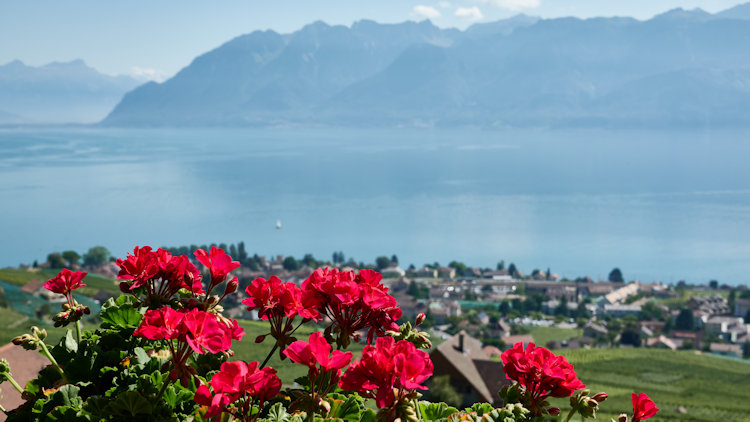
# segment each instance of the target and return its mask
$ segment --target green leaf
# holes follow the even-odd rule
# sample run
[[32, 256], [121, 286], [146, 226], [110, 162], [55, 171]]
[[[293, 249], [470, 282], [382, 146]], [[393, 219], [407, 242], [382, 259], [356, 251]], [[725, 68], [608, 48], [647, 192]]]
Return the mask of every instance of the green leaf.
[[361, 414], [359, 421], [362, 422], [375, 422], [376, 420], [376, 414], [374, 410], [370, 409], [365, 409]]
[[350, 396], [343, 400], [331, 400], [331, 410], [329, 413], [329, 417], [342, 419], [346, 421], [359, 421], [362, 410], [360, 403], [355, 396]]
[[74, 385], [68, 384], [58, 388], [60, 389], [50, 397], [49, 402], [55, 406], [80, 406], [82, 402], [81, 398], [78, 395], [80, 388]]
[[475, 403], [469, 408], [465, 409], [466, 413], [472, 412], [476, 412], [477, 416], [481, 416], [487, 414], [488, 414], [494, 410], [494, 408], [491, 404], [484, 402], [480, 403]]
[[139, 393], [135, 391], [128, 391], [118, 395], [116, 399], [109, 405], [113, 413], [128, 416], [135, 416], [139, 414], [152, 414], [152, 406], [150, 402]]
[[425, 421], [438, 421], [446, 418], [453, 414], [458, 412], [457, 409], [449, 406], [445, 403], [442, 402], [438, 403], [432, 403], [424, 401], [420, 401], [419, 404], [422, 415]]
[[72, 332], [72, 330], [68, 329], [65, 336], [64, 344], [66, 349], [71, 352], [76, 353], [78, 350], [78, 343]]
[[123, 296], [118, 297], [116, 301], [111, 298], [102, 306], [100, 314], [103, 328], [117, 327], [124, 328], [136, 328], [140, 323], [142, 316], [138, 309], [134, 308], [135, 300], [132, 296]]
[[285, 408], [282, 403], [276, 403], [268, 409], [268, 414], [266, 420], [269, 422], [289, 422], [290, 418], [290, 415]]
[[138, 364], [142, 365], [147, 363], [150, 362], [151, 358], [149, 357], [144, 349], [140, 347], [136, 347], [134, 350], [135, 355], [137, 364]]

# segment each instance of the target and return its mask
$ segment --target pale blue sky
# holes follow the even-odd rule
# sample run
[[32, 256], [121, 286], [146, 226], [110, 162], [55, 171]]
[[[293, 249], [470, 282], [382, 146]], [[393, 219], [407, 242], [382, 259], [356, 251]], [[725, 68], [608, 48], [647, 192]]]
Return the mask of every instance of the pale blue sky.
[[0, 5], [0, 66], [17, 58], [31, 65], [40, 65], [55, 61], [68, 61], [80, 58], [99, 71], [110, 74], [152, 74], [163, 78], [172, 75], [197, 56], [236, 36], [259, 29], [272, 29], [284, 33], [292, 32], [313, 21], [322, 20], [330, 24], [349, 24], [360, 19], [370, 19], [380, 22], [398, 22], [430, 18], [437, 26], [464, 28], [476, 21], [485, 22], [506, 18], [521, 12], [546, 18], [569, 16], [585, 18], [597, 16], [631, 16], [642, 20], [675, 7], [690, 9], [698, 7], [713, 13], [745, 2], [734, 0], [399, 0], [216, 0], [135, 0], [121, 1], [99, 0], [1, 0]]

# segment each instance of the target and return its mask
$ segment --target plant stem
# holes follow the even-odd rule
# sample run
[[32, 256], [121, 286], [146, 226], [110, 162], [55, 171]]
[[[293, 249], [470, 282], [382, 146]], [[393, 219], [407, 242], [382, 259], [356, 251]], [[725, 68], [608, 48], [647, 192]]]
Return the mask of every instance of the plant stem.
[[7, 380], [18, 392], [22, 394], [24, 390], [24, 389], [20, 387], [20, 386], [10, 374], [8, 374], [7, 379]]
[[77, 341], [79, 346], [82, 340], [81, 333], [80, 320], [76, 320], [75, 323], [76, 332], [77, 336]]
[[412, 400], [414, 404], [418, 420], [423, 420], [421, 410], [419, 403], [419, 400], [416, 398], [412, 399]]
[[573, 416], [578, 408], [578, 404], [574, 405], [571, 410], [568, 414], [565, 420], [565, 422], [569, 422], [571, 417]]
[[41, 352], [44, 356], [48, 358], [62, 378], [64, 382], [68, 383], [66, 376], [64, 372], [58, 363], [51, 354], [44, 341], [40, 341], [39, 343], [41, 347]]

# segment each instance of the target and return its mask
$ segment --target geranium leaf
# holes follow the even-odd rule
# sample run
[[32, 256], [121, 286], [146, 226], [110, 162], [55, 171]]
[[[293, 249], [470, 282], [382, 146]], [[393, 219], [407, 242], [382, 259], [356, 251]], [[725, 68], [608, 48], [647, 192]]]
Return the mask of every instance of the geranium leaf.
[[362, 422], [375, 422], [376, 420], [376, 414], [374, 410], [370, 409], [366, 409], [361, 413], [359, 421]]
[[128, 391], [118, 395], [116, 399], [110, 405], [110, 409], [115, 413], [127, 416], [134, 416], [140, 414], [151, 414], [152, 410], [152, 406], [150, 402], [139, 393], [135, 391]]
[[422, 415], [425, 421], [438, 421], [446, 418], [453, 414], [458, 412], [457, 409], [449, 406], [445, 403], [431, 403], [424, 401], [420, 401], [419, 404]]
[[329, 417], [338, 418], [348, 421], [359, 421], [362, 410], [358, 401], [354, 396], [348, 396], [345, 401], [339, 400], [333, 400]]
[[78, 343], [72, 332], [70, 329], [66, 332], [64, 344], [66, 349], [69, 351], [74, 353], [78, 351]]
[[282, 403], [276, 403], [268, 409], [268, 415], [266, 419], [269, 422], [289, 422], [290, 416], [286, 409]]
[[125, 328], [136, 328], [139, 324], [142, 317], [141, 313], [134, 307], [135, 299], [130, 296], [119, 296], [116, 301], [110, 297], [101, 308], [100, 316], [103, 328], [112, 328], [116, 327]]

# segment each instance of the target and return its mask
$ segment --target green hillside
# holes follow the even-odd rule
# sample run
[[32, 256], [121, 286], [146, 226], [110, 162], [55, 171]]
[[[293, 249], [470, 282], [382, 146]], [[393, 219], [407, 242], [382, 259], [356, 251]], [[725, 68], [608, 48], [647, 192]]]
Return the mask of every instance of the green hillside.
[[[646, 392], [661, 410], [653, 420], [692, 421], [750, 421], [750, 362], [708, 355], [699, 355], [694, 352], [647, 349], [618, 348], [614, 349], [587, 349], [555, 351], [566, 356], [575, 367], [580, 379], [595, 393], [603, 390], [611, 396], [603, 405], [604, 412], [597, 419], [607, 420], [611, 417], [616, 418], [619, 411], [629, 411], [631, 407], [630, 393], [635, 392]], [[684, 414], [677, 413], [676, 409], [681, 406], [688, 411]]]

